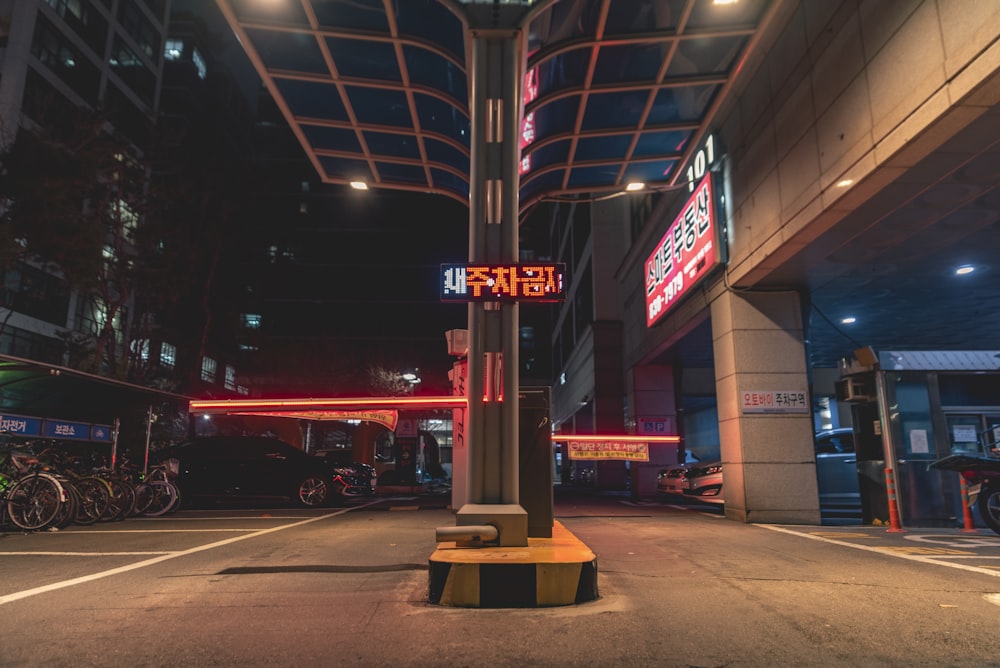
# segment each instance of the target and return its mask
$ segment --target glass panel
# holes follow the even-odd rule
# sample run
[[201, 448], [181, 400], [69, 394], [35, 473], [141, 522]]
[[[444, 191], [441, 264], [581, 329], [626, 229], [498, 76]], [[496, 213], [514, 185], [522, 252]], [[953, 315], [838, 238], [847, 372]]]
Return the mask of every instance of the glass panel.
[[582, 128], [587, 130], [628, 127], [632, 128], [637, 126], [645, 107], [648, 96], [648, 91], [632, 91], [628, 92], [617, 92], [591, 95], [588, 100]]
[[978, 415], [947, 415], [948, 436], [951, 452], [983, 452], [983, 445], [981, 431], [981, 421]]
[[647, 120], [647, 124], [652, 125], [676, 122], [687, 122], [700, 120], [718, 88], [715, 84], [677, 88], [664, 88], [657, 95], [652, 109]]
[[355, 152], [360, 153], [361, 149], [354, 131], [350, 129], [326, 127], [307, 125], [302, 125], [302, 129], [310, 144], [316, 149], [324, 149]]
[[523, 181], [520, 190], [520, 196], [523, 201], [537, 194], [545, 194], [559, 191], [561, 188], [564, 170], [557, 170], [529, 180]]
[[614, 5], [614, 10], [609, 13], [605, 30], [605, 35], [616, 35], [657, 30], [662, 31], [675, 31], [678, 19], [684, 4], [684, 0], [617, 0]]
[[389, 90], [354, 86], [345, 88], [355, 114], [361, 123], [384, 125], [405, 128], [411, 128], [412, 124], [409, 105], [405, 95], [402, 91]]
[[595, 66], [593, 80], [594, 84], [619, 83], [629, 81], [655, 81], [660, 68], [667, 54], [669, 47], [666, 43], [654, 44], [607, 46], [601, 48]]
[[394, 0], [394, 6], [400, 35], [422, 38], [447, 50], [464, 61], [465, 53], [464, 33], [462, 24], [458, 17], [437, 0]]
[[252, 22], [257, 21], [278, 23], [308, 25], [308, 19], [300, 2], [261, 2], [257, 0], [231, 0], [230, 3], [239, 20], [245, 22]]
[[347, 121], [348, 117], [336, 87], [329, 84], [275, 78], [275, 83], [294, 115], [301, 117], [321, 118], [329, 120]]
[[469, 193], [469, 187], [467, 182], [454, 174], [438, 169], [431, 168], [431, 173], [435, 186], [455, 193], [464, 198], [468, 197]]
[[364, 132], [364, 139], [371, 153], [378, 156], [405, 157], [419, 159], [420, 153], [416, 138], [409, 134], [401, 134], [370, 132]]
[[554, 164], [565, 164], [568, 159], [568, 152], [571, 142], [568, 140], [557, 141], [536, 150], [528, 155], [531, 161], [531, 170], [536, 170]]
[[547, 60], [537, 65], [538, 77], [538, 92], [540, 98], [550, 93], [568, 88], [583, 87], [591, 53], [591, 48], [582, 48], [567, 52]]
[[470, 127], [468, 117], [460, 110], [437, 98], [415, 92], [414, 99], [422, 129], [438, 133], [455, 140], [465, 146], [469, 146], [470, 138]]
[[398, 182], [412, 184], [424, 184], [427, 182], [424, 170], [421, 166], [384, 162], [377, 162], [376, 167], [382, 180], [388, 182]]
[[624, 180], [626, 183], [632, 181], [639, 181], [647, 183], [663, 182], [671, 179], [678, 162], [674, 160], [664, 160], [662, 161], [638, 162], [633, 162], [626, 168]]
[[682, 41], [668, 69], [668, 76], [701, 73], [699, 74], [725, 73], [729, 72], [736, 58], [742, 50], [746, 42], [746, 38], [741, 37], [687, 40]]
[[393, 46], [389, 43], [352, 39], [327, 38], [326, 41], [339, 75], [346, 77], [402, 82]]
[[469, 157], [450, 144], [425, 137], [424, 144], [427, 159], [431, 162], [435, 162], [444, 164], [457, 169], [467, 174], [469, 167]]
[[580, 167], [572, 169], [570, 179], [568, 184], [570, 188], [574, 188], [584, 186], [606, 186], [615, 184], [620, 166], [617, 163], [612, 165], [588, 167]]
[[601, 159], [623, 159], [632, 141], [632, 134], [600, 137], [591, 137], [581, 138], [578, 142], [575, 154], [573, 158], [574, 162]]
[[572, 132], [580, 99], [580, 96], [571, 96], [544, 105], [535, 109], [536, 142], [542, 139], [558, 134]]
[[645, 132], [641, 134], [633, 153], [635, 157], [658, 155], [680, 155], [683, 151], [692, 134], [690, 131], [665, 131], [661, 132]]
[[361, 160], [356, 160], [323, 156], [319, 156], [319, 160], [322, 165], [327, 176], [334, 179], [353, 180], [363, 180], [369, 182], [373, 181], [372, 175], [367, 163]]
[[329, 72], [316, 39], [306, 33], [291, 33], [248, 28], [247, 33], [265, 65], [271, 69], [327, 74]]
[[424, 85], [441, 91], [448, 94], [461, 104], [464, 110], [468, 99], [467, 78], [465, 72], [443, 57], [425, 49], [404, 44], [404, 56], [411, 83], [417, 85]]
[[529, 53], [537, 49], [566, 40], [596, 33], [595, 32], [600, 13], [601, 0], [579, 0], [572, 2], [556, 2], [550, 10], [544, 12], [529, 25], [528, 38], [528, 49]]
[[742, 0], [738, 2], [729, 4], [701, 3], [695, 3], [694, 9], [688, 23], [688, 30], [711, 28], [719, 28], [725, 26], [736, 26], [755, 25], [761, 18], [768, 4], [767, 0]]
[[362, 30], [383, 33], [389, 33], [389, 28], [382, 0], [313, 0], [312, 4], [313, 10], [320, 25], [341, 30], [346, 29]]

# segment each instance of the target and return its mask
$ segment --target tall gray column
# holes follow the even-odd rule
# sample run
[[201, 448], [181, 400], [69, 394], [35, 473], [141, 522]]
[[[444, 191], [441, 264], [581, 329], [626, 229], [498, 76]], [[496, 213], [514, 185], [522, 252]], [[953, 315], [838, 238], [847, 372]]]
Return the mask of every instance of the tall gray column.
[[[520, 106], [525, 47], [519, 22], [527, 10], [518, 6], [471, 6], [467, 7], [472, 42], [470, 103], [471, 121], [470, 210], [470, 262], [512, 263], [518, 262], [518, 211]], [[518, 418], [519, 401], [518, 310], [517, 303], [474, 303], [469, 306], [468, 504], [458, 511], [458, 524], [492, 523], [499, 527], [501, 545], [527, 545], [527, 514], [519, 505]]]
[[[740, 293], [728, 290], [711, 303], [711, 313], [726, 517], [747, 522], [768, 522], [804, 524], [819, 524], [820, 517], [813, 444], [813, 431], [800, 299], [797, 293]], [[779, 392], [804, 393], [805, 409], [774, 407], [772, 412], [758, 412], [758, 408], [746, 406], [743, 397], [746, 393]]]

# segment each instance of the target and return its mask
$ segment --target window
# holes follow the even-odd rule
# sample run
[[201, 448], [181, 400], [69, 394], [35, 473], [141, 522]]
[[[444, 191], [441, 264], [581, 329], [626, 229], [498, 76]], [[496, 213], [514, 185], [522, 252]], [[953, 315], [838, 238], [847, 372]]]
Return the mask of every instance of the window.
[[97, 67], [91, 62], [75, 47], [43, 16], [37, 16], [31, 49], [33, 55], [88, 103], [95, 104], [97, 100], [100, 73]]
[[164, 59], [171, 61], [181, 60], [184, 50], [184, 41], [177, 39], [168, 39], [165, 44], [164, 53]]
[[208, 382], [214, 382], [216, 376], [217, 364], [215, 360], [207, 356], [202, 359], [201, 374], [201, 380]]
[[146, 104], [152, 105], [156, 84], [155, 75], [132, 49], [127, 46], [123, 40], [116, 38], [113, 46], [109, 63], [113, 72]]
[[150, 343], [149, 339], [137, 339], [132, 341], [131, 350], [137, 359], [144, 363], [149, 361]]
[[225, 375], [224, 384], [225, 388], [231, 390], [235, 390], [236, 386], [236, 374], [235, 369], [230, 365], [225, 366]]
[[155, 61], [159, 51], [160, 36], [155, 26], [144, 14], [135, 2], [121, 2], [119, 6], [119, 21], [123, 29], [146, 56]]
[[207, 77], [207, 68], [204, 60], [197, 48], [192, 48], [192, 53], [191, 58], [197, 72], [199, 78], [203, 80]]
[[176, 347], [170, 343], [162, 342], [160, 349], [160, 364], [165, 367], [174, 368], [176, 364]]
[[262, 322], [262, 315], [258, 314], [242, 314], [241, 317], [243, 326], [247, 329], [260, 329]]

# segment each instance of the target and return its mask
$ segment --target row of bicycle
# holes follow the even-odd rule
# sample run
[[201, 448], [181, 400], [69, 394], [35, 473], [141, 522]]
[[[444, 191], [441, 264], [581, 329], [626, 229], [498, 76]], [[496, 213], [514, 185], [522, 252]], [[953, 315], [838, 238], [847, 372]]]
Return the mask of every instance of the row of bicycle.
[[26, 531], [64, 528], [72, 524], [87, 525], [102, 521], [115, 521], [138, 515], [157, 516], [171, 512], [179, 507], [180, 497], [178, 489], [171, 479], [176, 475], [176, 460], [150, 467], [147, 472], [124, 463], [113, 468], [75, 458], [53, 446], [40, 448], [19, 444], [0, 446], [0, 530], [13, 526]]

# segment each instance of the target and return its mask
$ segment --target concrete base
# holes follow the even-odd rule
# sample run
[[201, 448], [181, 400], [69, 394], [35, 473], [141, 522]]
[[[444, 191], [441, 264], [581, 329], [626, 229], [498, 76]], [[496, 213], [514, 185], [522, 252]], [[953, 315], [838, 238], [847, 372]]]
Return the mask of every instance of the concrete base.
[[457, 526], [472, 525], [494, 525], [498, 531], [498, 547], [522, 547], [528, 545], [528, 516], [526, 510], [517, 504], [478, 504], [470, 503], [461, 507], [456, 514], [456, 522]]
[[563, 606], [587, 602], [598, 598], [596, 557], [590, 549], [559, 523], [555, 521], [551, 538], [529, 538], [527, 547], [460, 548], [453, 542], [441, 542], [429, 560], [429, 602], [439, 605], [476, 608], [525, 608]]

